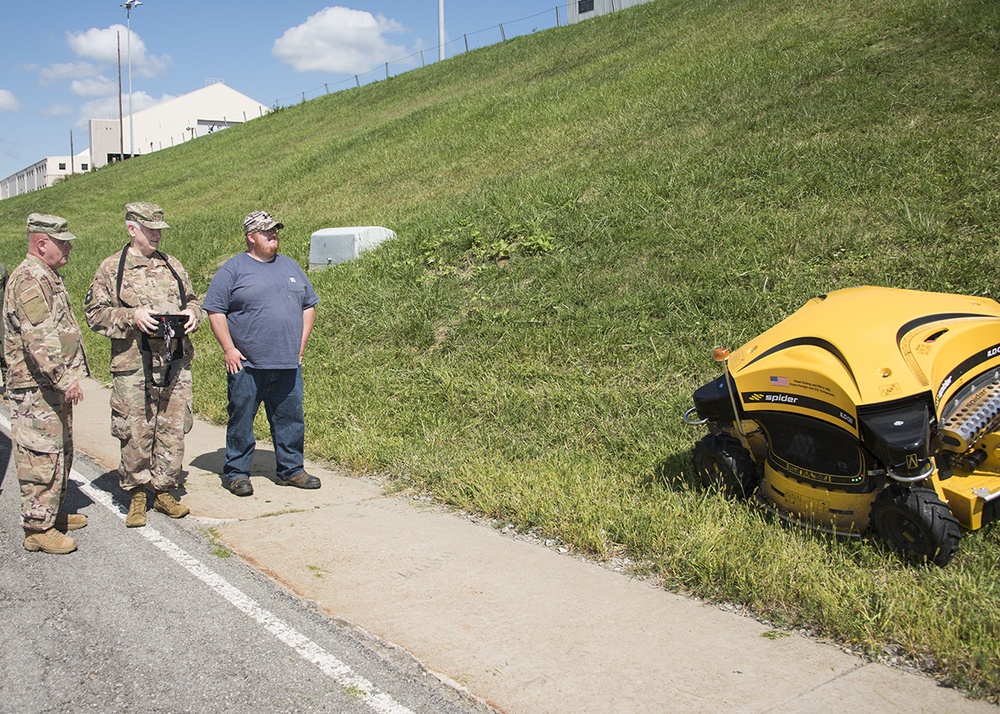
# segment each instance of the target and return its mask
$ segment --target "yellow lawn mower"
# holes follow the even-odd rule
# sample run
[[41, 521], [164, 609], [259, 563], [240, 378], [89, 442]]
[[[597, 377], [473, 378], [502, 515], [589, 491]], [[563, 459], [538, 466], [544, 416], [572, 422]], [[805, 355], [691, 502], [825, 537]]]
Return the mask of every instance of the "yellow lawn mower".
[[960, 527], [973, 531], [1000, 517], [1000, 304], [987, 298], [873, 287], [838, 290], [809, 301], [792, 315], [730, 354], [724, 347], [714, 351], [724, 374], [693, 392], [694, 407], [683, 416], [687, 424], [707, 426], [709, 433], [694, 446], [693, 463], [702, 483], [738, 497], [754, 497], [783, 519], [842, 535], [858, 536], [874, 531], [907, 561], [946, 565], [959, 549]]

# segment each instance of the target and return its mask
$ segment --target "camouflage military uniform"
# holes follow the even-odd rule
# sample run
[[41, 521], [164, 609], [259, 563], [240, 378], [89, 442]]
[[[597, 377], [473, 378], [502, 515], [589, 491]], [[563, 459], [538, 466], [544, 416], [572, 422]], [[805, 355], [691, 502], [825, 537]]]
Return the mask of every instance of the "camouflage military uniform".
[[[146, 258], [126, 250], [119, 293], [118, 276], [121, 255], [116, 253], [101, 262], [86, 297], [85, 314], [90, 329], [111, 338], [111, 369], [113, 376], [111, 433], [121, 441], [120, 486], [127, 491], [151, 483], [157, 492], [176, 488], [184, 453], [184, 436], [192, 427], [192, 386], [190, 366], [195, 353], [189, 337], [182, 336], [183, 355], [173, 381], [163, 386], [169, 378], [171, 356], [168, 340], [148, 336], [150, 351], [144, 366], [142, 333], [134, 323], [135, 307], [144, 307], [156, 313], [177, 314], [185, 307], [192, 310], [200, 322], [202, 315], [200, 302], [193, 290], [189, 277], [179, 261], [158, 251]], [[182, 286], [186, 303], [183, 308], [180, 291]]]
[[63, 501], [73, 458], [72, 425], [72, 405], [64, 399], [64, 393], [69, 387], [89, 374], [80, 332], [61, 276], [36, 256], [28, 255], [9, 277], [3, 307], [4, 333], [4, 352], [8, 366], [7, 385], [11, 406], [12, 433], [22, 499], [22, 523], [26, 532], [42, 532], [52, 528]]

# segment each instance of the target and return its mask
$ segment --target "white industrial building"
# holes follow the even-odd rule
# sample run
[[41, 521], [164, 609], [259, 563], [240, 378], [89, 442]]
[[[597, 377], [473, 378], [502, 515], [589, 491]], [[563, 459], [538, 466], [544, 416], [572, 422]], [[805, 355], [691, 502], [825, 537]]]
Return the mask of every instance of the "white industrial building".
[[606, 14], [648, 2], [651, 0], [567, 0], [568, 23], [573, 23], [596, 16]]
[[50, 186], [69, 175], [89, 171], [90, 163], [89, 151], [85, 151], [75, 157], [67, 156], [54, 156], [46, 157], [32, 165], [0, 181], [0, 200]]
[[[123, 120], [92, 119], [89, 123], [89, 149], [75, 157], [48, 157], [0, 181], [0, 199], [51, 186], [66, 176], [96, 169], [130, 155], [130, 148], [137, 155], [148, 154], [262, 116], [271, 109], [218, 81], [188, 94], [163, 102], [144, 110], [133, 113], [131, 119], [126, 115]], [[133, 145], [129, 131], [130, 126], [134, 127], [135, 140]]]
[[[95, 169], [117, 160], [123, 154], [128, 157], [132, 148], [135, 155], [147, 154], [179, 144], [205, 134], [245, 122], [269, 112], [269, 108], [218, 81], [186, 95], [163, 102], [125, 118], [120, 128], [118, 119], [90, 121], [90, 155]], [[130, 137], [130, 126], [134, 127], [134, 145]]]

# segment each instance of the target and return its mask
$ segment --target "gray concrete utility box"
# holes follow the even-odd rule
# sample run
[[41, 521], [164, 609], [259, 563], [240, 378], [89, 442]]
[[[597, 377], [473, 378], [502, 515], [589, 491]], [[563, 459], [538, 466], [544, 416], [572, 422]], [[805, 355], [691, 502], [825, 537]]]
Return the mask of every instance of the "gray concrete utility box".
[[309, 265], [310, 270], [323, 268], [352, 260], [365, 251], [373, 248], [385, 241], [397, 237], [391, 229], [375, 226], [365, 227], [345, 227], [321, 229], [311, 234]]

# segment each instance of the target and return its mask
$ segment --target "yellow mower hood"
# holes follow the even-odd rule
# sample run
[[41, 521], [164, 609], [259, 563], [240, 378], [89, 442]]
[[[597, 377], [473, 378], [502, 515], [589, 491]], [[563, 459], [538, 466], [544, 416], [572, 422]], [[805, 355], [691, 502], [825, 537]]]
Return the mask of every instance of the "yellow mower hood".
[[1000, 365], [1000, 304], [988, 298], [877, 287], [859, 287], [835, 291], [809, 301], [792, 315], [733, 352], [728, 364], [747, 412], [778, 407], [802, 409], [839, 426], [856, 429], [857, 408], [911, 398], [923, 394], [931, 397], [939, 417], [941, 408], [969, 379]]

